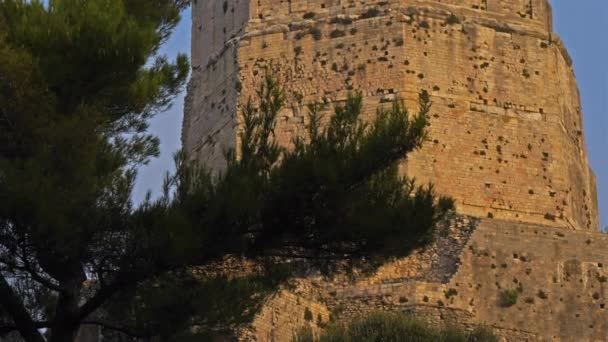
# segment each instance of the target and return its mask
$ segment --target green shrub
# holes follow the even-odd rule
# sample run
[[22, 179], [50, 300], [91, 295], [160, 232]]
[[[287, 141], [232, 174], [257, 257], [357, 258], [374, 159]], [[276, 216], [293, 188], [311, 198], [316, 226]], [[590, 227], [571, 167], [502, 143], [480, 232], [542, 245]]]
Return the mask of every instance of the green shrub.
[[500, 306], [505, 307], [510, 307], [516, 304], [517, 303], [518, 295], [518, 291], [516, 290], [504, 290], [500, 292], [499, 298], [499, 302]]
[[423, 21], [419, 23], [419, 27], [425, 29], [430, 29], [430, 25], [427, 21]]
[[456, 296], [458, 293], [457, 289], [451, 288], [446, 291], [444, 291], [445, 297], [448, 299], [453, 296]]
[[446, 18], [446, 24], [451, 25], [459, 24], [461, 22], [458, 16], [452, 14]]
[[335, 324], [328, 327], [319, 337], [315, 338], [310, 328], [304, 328], [294, 337], [293, 342], [357, 342], [380, 341], [403, 342], [492, 342], [499, 341], [488, 328], [479, 327], [471, 332], [467, 332], [454, 326], [435, 327], [407, 315], [396, 313], [377, 312], [365, 317], [356, 319], [347, 324]]

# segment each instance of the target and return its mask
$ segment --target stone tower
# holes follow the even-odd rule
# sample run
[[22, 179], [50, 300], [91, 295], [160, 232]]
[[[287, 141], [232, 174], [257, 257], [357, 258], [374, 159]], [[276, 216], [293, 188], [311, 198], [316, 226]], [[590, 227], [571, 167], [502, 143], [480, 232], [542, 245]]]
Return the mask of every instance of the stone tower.
[[[306, 105], [315, 101], [332, 105], [344, 101], [349, 91], [362, 91], [367, 115], [372, 115], [377, 107], [399, 96], [414, 108], [420, 89], [430, 92], [433, 103], [430, 131], [431, 141], [402, 165], [403, 171], [423, 182], [432, 181], [439, 192], [456, 198], [460, 217], [453, 222], [451, 237], [438, 241], [434, 247], [380, 268], [377, 275], [348, 284], [313, 278], [302, 280], [298, 292], [284, 292], [268, 303], [250, 330], [248, 339], [287, 341], [298, 326], [325, 320], [331, 311], [347, 315], [387, 307], [415, 312], [432, 320], [452, 319], [465, 324], [485, 322], [510, 339], [597, 340], [608, 340], [608, 284], [608, 238], [599, 234], [595, 177], [589, 167], [582, 128], [581, 102], [569, 55], [552, 28], [551, 8], [546, 0], [197, 0], [193, 2], [192, 78], [189, 86], [183, 129], [183, 143], [190, 156], [218, 170], [224, 167], [223, 151], [238, 146], [239, 111], [268, 69], [288, 89], [287, 103], [277, 122], [277, 139], [286, 145], [306, 128]], [[516, 306], [504, 308], [497, 304], [502, 290], [516, 288], [520, 298]], [[303, 320], [305, 309], [314, 312], [315, 322]], [[449, 297], [443, 293], [451, 288], [459, 294]]]

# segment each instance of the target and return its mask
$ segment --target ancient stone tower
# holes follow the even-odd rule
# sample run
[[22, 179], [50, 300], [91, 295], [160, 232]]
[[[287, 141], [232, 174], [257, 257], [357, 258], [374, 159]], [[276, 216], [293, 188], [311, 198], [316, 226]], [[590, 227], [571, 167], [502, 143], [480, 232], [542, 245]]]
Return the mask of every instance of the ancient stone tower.
[[[399, 96], [413, 107], [421, 88], [432, 95], [431, 141], [402, 165], [403, 171], [423, 182], [432, 181], [439, 192], [455, 197], [460, 215], [452, 224], [450, 237], [439, 239], [434, 247], [380, 268], [376, 275], [349, 283], [312, 277], [302, 280], [298, 291], [284, 292], [269, 302], [248, 332], [248, 339], [263, 341], [289, 341], [294, 330], [305, 324], [317, 326], [327, 321], [330, 313], [348, 315], [379, 309], [410, 311], [433, 320], [453, 320], [464, 324], [485, 323], [510, 340], [608, 341], [608, 236], [599, 234], [595, 178], [588, 164], [583, 132], [580, 100], [570, 57], [552, 28], [551, 8], [546, 0], [197, 0], [193, 2], [192, 79], [189, 87], [183, 129], [183, 143], [190, 156], [218, 170], [224, 167], [223, 152], [238, 145], [239, 109], [268, 69], [288, 89], [288, 100], [277, 124], [278, 139], [285, 144], [306, 128], [306, 104], [317, 101], [331, 105], [344, 101], [349, 91], [362, 91], [367, 113]], [[500, 304], [501, 293], [511, 288], [518, 292], [518, 303], [507, 308]], [[305, 319], [307, 311], [313, 312], [313, 321]]]

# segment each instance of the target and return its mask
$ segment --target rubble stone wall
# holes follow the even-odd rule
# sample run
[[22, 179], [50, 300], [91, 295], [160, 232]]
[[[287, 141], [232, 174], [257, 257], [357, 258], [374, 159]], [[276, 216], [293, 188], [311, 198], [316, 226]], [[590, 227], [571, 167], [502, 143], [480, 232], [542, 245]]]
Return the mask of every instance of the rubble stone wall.
[[[608, 236], [600, 233], [580, 232], [546, 226], [516, 223], [492, 219], [469, 220], [467, 225], [453, 226], [449, 234], [470, 232], [469, 228], [475, 228], [463, 249], [452, 249], [451, 253], [457, 253], [457, 271], [442, 269], [437, 264], [421, 259], [419, 253], [385, 266], [393, 271], [346, 282], [313, 277], [301, 280], [296, 290], [283, 292], [268, 303], [256, 320], [246, 340], [257, 341], [290, 341], [294, 331], [306, 324], [319, 331], [331, 317], [347, 319], [378, 310], [391, 310], [411, 313], [435, 324], [457, 323], [470, 328], [480, 324], [487, 325], [507, 341], [608, 341]], [[516, 304], [506, 307], [501, 303], [500, 296], [506, 290], [516, 291], [517, 296]], [[445, 273], [445, 281], [419, 278], [421, 270], [425, 273]], [[307, 310], [311, 313], [312, 320], [305, 319]]]

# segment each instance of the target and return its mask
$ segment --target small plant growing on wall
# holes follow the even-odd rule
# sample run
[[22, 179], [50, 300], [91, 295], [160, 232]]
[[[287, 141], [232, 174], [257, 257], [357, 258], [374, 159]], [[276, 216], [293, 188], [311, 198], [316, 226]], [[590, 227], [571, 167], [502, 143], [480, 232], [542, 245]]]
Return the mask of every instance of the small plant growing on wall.
[[499, 297], [499, 302], [500, 306], [505, 308], [510, 307], [516, 304], [517, 303], [518, 295], [518, 291], [516, 290], [504, 290], [500, 292]]
[[452, 297], [457, 295], [458, 293], [457, 289], [451, 288], [446, 291], [444, 291], [445, 297], [448, 299]]
[[461, 22], [460, 19], [460, 18], [453, 14], [452, 14], [446, 18], [446, 24], [451, 25], [459, 24]]
[[555, 215], [548, 213], [547, 212], [544, 216], [544, 217], [546, 220], [555, 221], [556, 219]]
[[335, 29], [331, 31], [330, 36], [332, 38], [337, 38], [345, 36], [345, 32], [343, 30]]

